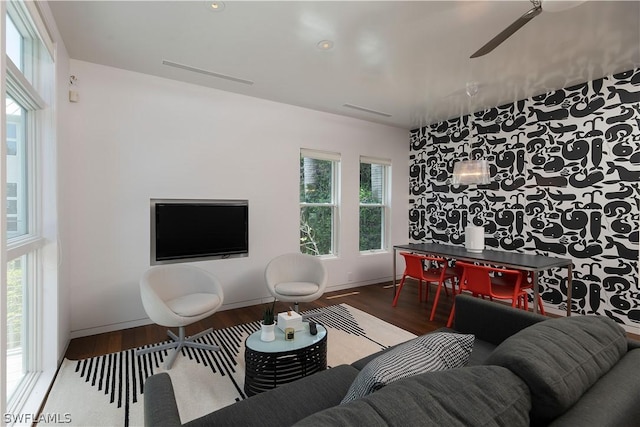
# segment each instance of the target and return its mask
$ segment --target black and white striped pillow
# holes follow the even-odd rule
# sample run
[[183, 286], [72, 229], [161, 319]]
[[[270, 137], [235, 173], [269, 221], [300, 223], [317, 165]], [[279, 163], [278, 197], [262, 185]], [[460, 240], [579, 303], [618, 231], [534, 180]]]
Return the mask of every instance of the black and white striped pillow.
[[381, 355], [368, 363], [359, 373], [341, 403], [346, 403], [365, 396], [377, 390], [394, 381], [421, 373], [456, 368], [466, 365], [473, 347], [474, 335], [440, 332], [420, 336]]

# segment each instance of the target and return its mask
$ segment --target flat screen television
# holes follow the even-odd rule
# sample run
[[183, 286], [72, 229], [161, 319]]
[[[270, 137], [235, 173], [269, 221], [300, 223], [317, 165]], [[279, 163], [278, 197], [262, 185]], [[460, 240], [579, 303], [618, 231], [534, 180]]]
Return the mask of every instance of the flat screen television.
[[248, 256], [248, 200], [205, 200], [151, 199], [151, 265], [234, 257]]

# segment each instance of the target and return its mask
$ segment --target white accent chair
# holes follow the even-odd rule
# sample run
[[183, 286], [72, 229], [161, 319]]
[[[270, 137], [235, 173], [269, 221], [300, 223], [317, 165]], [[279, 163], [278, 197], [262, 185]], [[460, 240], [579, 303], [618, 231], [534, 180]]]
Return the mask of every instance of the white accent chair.
[[195, 340], [211, 332], [211, 328], [190, 337], [185, 337], [185, 326], [199, 321], [212, 315], [223, 305], [223, 290], [217, 278], [210, 273], [202, 269], [187, 265], [163, 265], [153, 267], [145, 272], [140, 281], [140, 289], [143, 305], [148, 316], [155, 323], [165, 327], [178, 327], [178, 337], [170, 330], [166, 331], [173, 341], [137, 351], [137, 355], [168, 349], [175, 348], [166, 363], [165, 368], [170, 370], [182, 347], [192, 347], [207, 350], [216, 351], [221, 349], [217, 346], [200, 343]]
[[278, 300], [285, 302], [294, 302], [294, 311], [299, 312], [299, 302], [308, 302], [313, 301], [320, 297], [324, 292], [326, 287], [328, 275], [323, 263], [320, 259], [314, 256], [300, 253], [291, 253], [278, 256], [270, 261], [265, 270], [265, 278], [269, 292]]

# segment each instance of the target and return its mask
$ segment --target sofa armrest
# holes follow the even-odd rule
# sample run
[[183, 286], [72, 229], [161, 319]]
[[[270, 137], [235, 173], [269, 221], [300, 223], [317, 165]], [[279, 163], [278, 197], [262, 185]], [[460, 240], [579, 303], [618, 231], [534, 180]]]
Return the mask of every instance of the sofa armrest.
[[463, 294], [455, 296], [455, 316], [454, 329], [460, 333], [471, 334], [475, 335], [477, 339], [496, 345], [523, 329], [548, 318], [541, 315], [508, 306], [504, 304], [489, 301]]
[[174, 391], [170, 376], [166, 373], [162, 373], [153, 375], [146, 380], [144, 386], [144, 423], [146, 427], [168, 427], [181, 426], [180, 418], [175, 398]]
[[314, 413], [339, 404], [359, 372], [349, 365], [340, 365], [294, 381], [222, 408], [201, 417], [185, 423], [185, 427], [236, 426], [243, 426], [280, 427], [290, 425]]

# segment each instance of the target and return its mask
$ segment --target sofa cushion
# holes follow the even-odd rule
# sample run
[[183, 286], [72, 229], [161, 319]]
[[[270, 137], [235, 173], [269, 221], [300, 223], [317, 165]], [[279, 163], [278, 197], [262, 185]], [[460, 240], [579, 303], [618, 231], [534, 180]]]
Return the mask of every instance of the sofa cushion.
[[624, 330], [612, 320], [602, 316], [576, 316], [567, 318], [549, 319], [531, 326], [505, 340], [487, 359], [486, 363], [506, 367], [522, 378], [531, 390], [533, 411], [531, 416], [542, 420], [550, 420], [562, 414], [578, 400], [582, 394], [615, 365], [626, 352], [627, 344]]
[[640, 419], [640, 348], [627, 352], [613, 368], [599, 379], [569, 410], [551, 422], [550, 427], [598, 426], [599, 427], [638, 426]]
[[473, 345], [473, 351], [472, 351], [467, 364], [469, 366], [486, 364], [484, 362], [497, 346], [486, 341], [480, 340], [476, 335]]
[[295, 425], [300, 427], [331, 426], [396, 426], [400, 427], [417, 426], [495, 426], [499, 425], [512, 427], [529, 426], [529, 413], [531, 406], [529, 390], [522, 380], [505, 368], [494, 366], [476, 366], [422, 374], [397, 381], [370, 395], [352, 402], [322, 411], [304, 419]]
[[425, 372], [436, 371], [460, 367], [466, 365], [473, 346], [474, 336], [441, 332], [421, 336], [402, 344], [370, 361], [360, 372], [343, 399], [341, 403], [346, 403], [367, 395], [394, 381]]

